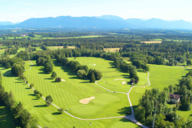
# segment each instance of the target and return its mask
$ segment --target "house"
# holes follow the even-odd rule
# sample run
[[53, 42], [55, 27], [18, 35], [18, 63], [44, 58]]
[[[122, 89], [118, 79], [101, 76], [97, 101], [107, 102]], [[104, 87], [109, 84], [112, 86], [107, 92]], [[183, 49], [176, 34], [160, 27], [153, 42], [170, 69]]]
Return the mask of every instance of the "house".
[[175, 104], [180, 101], [180, 95], [175, 94], [171, 94], [169, 95], [170, 97], [170, 102]]

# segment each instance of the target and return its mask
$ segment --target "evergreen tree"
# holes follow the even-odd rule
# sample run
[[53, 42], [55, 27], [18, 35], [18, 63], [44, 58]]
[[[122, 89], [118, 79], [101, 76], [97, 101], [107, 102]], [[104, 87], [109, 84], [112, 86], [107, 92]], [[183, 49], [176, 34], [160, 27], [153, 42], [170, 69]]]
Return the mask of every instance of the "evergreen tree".
[[95, 76], [93, 72], [91, 75], [90, 82], [90, 83], [94, 83], [95, 81]]

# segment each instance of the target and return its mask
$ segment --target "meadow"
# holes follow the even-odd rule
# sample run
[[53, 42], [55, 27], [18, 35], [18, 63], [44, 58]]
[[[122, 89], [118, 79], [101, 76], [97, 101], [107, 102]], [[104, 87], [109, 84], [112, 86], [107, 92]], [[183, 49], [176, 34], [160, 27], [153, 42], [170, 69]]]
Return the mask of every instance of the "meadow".
[[[38, 90], [43, 93], [43, 96], [51, 95], [53, 98], [53, 103], [60, 107], [68, 110], [68, 112], [78, 117], [89, 119], [108, 117], [123, 116], [126, 114], [126, 111], [130, 112], [129, 103], [125, 94], [112, 93], [105, 90], [93, 83], [91, 83], [87, 80], [78, 79], [74, 73], [70, 70], [66, 68], [61, 66], [53, 59], [54, 69], [59, 77], [65, 80], [59, 83], [54, 82], [54, 80], [50, 79], [50, 74], [45, 74], [42, 66], [36, 66], [35, 61], [26, 61], [25, 67], [26, 69], [25, 75], [28, 79], [29, 83], [34, 83], [34, 88]], [[75, 119], [65, 114], [60, 115], [57, 110], [54, 106], [46, 107], [44, 99], [37, 100], [32, 91], [20, 78], [14, 76], [10, 73], [10, 69], [6, 69], [2, 67], [0, 69], [3, 74], [9, 73], [3, 77], [3, 85], [7, 91], [12, 91], [15, 97], [16, 101], [21, 101], [25, 108], [29, 110], [31, 114], [36, 115], [39, 119], [39, 125], [43, 127], [49, 126], [50, 127], [55, 127], [62, 128], [63, 126], [68, 127], [74, 127], [72, 126], [81, 127], [90, 127], [89, 123], [92, 123], [91, 127], [95, 128], [102, 127], [110, 127], [114, 128], [119, 127], [138, 127], [124, 118], [114, 119], [94, 120], [94, 121], [81, 120]], [[103, 60], [100, 58], [92, 58], [96, 62], [101, 61], [102, 67], [107, 72], [113, 71], [109, 69], [115, 69], [110, 62], [112, 61]], [[88, 104], [83, 104], [79, 103], [79, 100], [90, 97], [95, 95], [95, 99]], [[123, 73], [114, 70], [119, 76], [119, 74], [123, 75]], [[30, 71], [31, 62], [34, 64]], [[112, 67], [104, 67], [107, 65]]]

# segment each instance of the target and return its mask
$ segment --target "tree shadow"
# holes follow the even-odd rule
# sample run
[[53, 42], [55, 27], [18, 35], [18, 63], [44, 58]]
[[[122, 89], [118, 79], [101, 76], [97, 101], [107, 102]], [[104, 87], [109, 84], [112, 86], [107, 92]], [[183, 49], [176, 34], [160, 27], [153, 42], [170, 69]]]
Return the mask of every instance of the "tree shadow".
[[37, 96], [34, 94], [27, 94], [30, 96]]
[[30, 88], [24, 88], [27, 89], [32, 89]]
[[47, 105], [36, 105], [33, 107], [47, 107]]
[[136, 69], [137, 72], [141, 72], [145, 73], [143, 69]]
[[118, 113], [120, 114], [131, 115], [131, 107], [123, 107], [125, 108], [118, 109]]
[[54, 80], [51, 78], [44, 78], [44, 80]]
[[124, 78], [129, 78], [130, 76], [131, 75], [127, 75], [123, 74], [124, 75], [120, 75]]
[[39, 71], [38, 74], [46, 74], [44, 70], [44, 68], [39, 69], [40, 73]]
[[88, 79], [87, 81], [79, 82], [82, 83], [90, 83], [90, 81]]
[[3, 75], [5, 77], [17, 77], [10, 71], [12, 70], [10, 70], [6, 71]]
[[54, 112], [54, 113], [51, 114], [53, 115], [62, 115], [58, 112]]

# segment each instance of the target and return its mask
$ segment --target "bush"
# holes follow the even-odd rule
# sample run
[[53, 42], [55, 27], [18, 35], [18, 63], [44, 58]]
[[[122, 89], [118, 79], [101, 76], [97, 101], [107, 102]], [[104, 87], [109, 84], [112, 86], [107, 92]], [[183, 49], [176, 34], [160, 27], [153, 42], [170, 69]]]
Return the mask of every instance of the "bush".
[[57, 75], [55, 71], [53, 71], [51, 77], [53, 79], [57, 77]]
[[94, 83], [95, 81], [95, 76], [93, 72], [91, 75], [90, 82], [90, 83]]
[[30, 83], [30, 85], [31, 90], [34, 86], [33, 82], [31, 85]]
[[37, 99], [40, 99], [42, 97], [40, 96], [42, 95], [38, 94], [36, 96]]
[[77, 73], [78, 78], [84, 78], [86, 75], [86, 71], [84, 70], [78, 70]]
[[61, 78], [59, 77], [55, 79], [55, 82], [60, 82], [61, 80]]
[[62, 114], [64, 109], [63, 108], [61, 108], [57, 110], [60, 112], [58, 113]]
[[53, 65], [50, 63], [46, 63], [44, 67], [45, 73], [50, 74], [53, 70]]
[[46, 100], [45, 101], [48, 107], [53, 101], [53, 100], [51, 96], [50, 95], [45, 98]]

